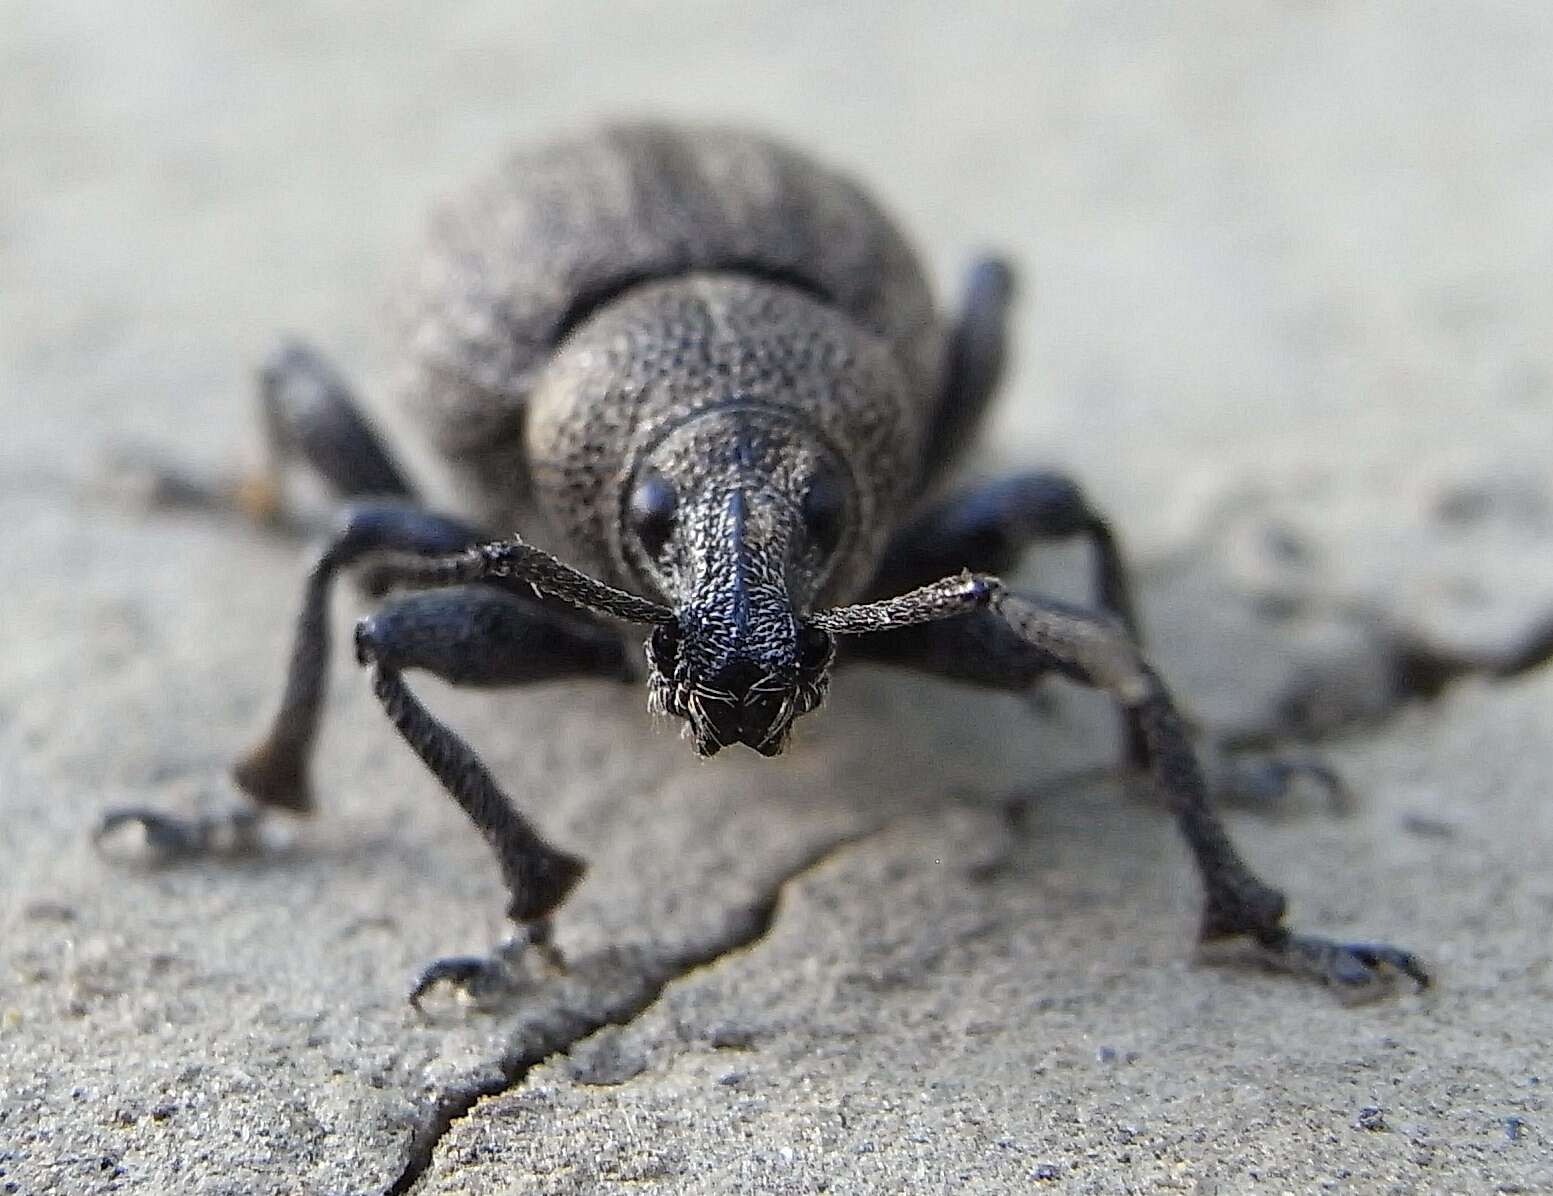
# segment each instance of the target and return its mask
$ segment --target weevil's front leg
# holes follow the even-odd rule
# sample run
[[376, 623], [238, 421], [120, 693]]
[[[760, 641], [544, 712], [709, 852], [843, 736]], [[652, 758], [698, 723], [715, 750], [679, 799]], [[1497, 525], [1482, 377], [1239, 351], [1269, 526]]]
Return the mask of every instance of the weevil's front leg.
[[[405, 505], [379, 503], [360, 506], [345, 512], [336, 531], [319, 552], [307, 576], [281, 702], [265, 736], [233, 765], [233, 776], [239, 787], [263, 809], [308, 813], [313, 806], [307, 771], [319, 723], [330, 654], [329, 599], [337, 574], [373, 553], [392, 551], [441, 555], [482, 539], [484, 534], [459, 521]], [[216, 816], [190, 819], [146, 809], [118, 809], [105, 815], [95, 835], [99, 845], [108, 845], [130, 830], [138, 829], [152, 858], [165, 859], [250, 847], [256, 840], [256, 811], [251, 807]]]
[[[1035, 653], [1028, 664], [1042, 663], [1082, 684], [1104, 689], [1135, 714], [1147, 751], [1147, 767], [1173, 814], [1192, 852], [1206, 892], [1200, 937], [1206, 942], [1237, 936], [1249, 937], [1275, 967], [1325, 980], [1347, 998], [1360, 999], [1381, 992], [1390, 976], [1403, 973], [1422, 985], [1428, 982], [1427, 970], [1413, 953], [1381, 944], [1347, 943], [1294, 932], [1284, 925], [1284, 897], [1257, 877], [1241, 859], [1213, 807], [1191, 743], [1166, 687], [1129, 638], [1110, 619], [1056, 602], [1012, 593], [996, 578], [967, 574], [922, 587], [896, 598], [823, 612], [811, 618], [815, 625], [836, 635], [903, 634], [915, 639], [918, 658], [927, 664], [934, 657], [925, 644], [929, 629], [918, 626], [951, 620], [962, 648], [977, 644], [978, 636], [966, 635], [967, 616], [982, 610], [995, 617]], [[990, 652], [982, 662], [990, 675], [1013, 675], [1006, 660], [990, 658], [1007, 650], [1000, 636], [988, 633], [978, 637]], [[963, 676], [975, 663], [963, 659], [957, 666]]]
[[281, 702], [266, 735], [234, 764], [232, 775], [242, 789], [261, 804], [304, 813], [313, 805], [307, 771], [319, 723], [330, 654], [329, 599], [336, 576], [343, 570], [376, 553], [394, 551], [441, 555], [483, 538], [479, 532], [461, 521], [415, 508], [386, 504], [369, 504], [346, 511], [337, 530], [316, 557], [306, 580]]
[[548, 609], [535, 600], [475, 585], [400, 596], [356, 625], [357, 659], [372, 666], [373, 689], [395, 727], [492, 846], [510, 895], [507, 913], [516, 925], [516, 933], [488, 957], [460, 957], [436, 961], [423, 972], [410, 996], [417, 1009], [424, 994], [440, 983], [448, 982], [476, 1002], [486, 1002], [510, 992], [518, 982], [517, 959], [532, 950], [556, 965], [561, 957], [551, 942], [549, 916], [583, 875], [582, 861], [548, 844], [507, 798], [471, 747], [428, 712], [403, 681], [404, 670], [421, 669], [459, 686], [513, 686], [562, 677], [590, 676], [627, 681], [634, 677], [622, 635], [573, 612]]
[[[329, 656], [328, 603], [334, 580], [342, 570], [366, 561], [372, 565], [371, 588], [380, 593], [395, 585], [436, 588], [481, 583], [533, 602], [542, 592], [579, 610], [636, 623], [657, 623], [673, 617], [667, 608], [596, 581], [522, 541], [480, 542], [485, 534], [459, 520], [413, 507], [376, 502], [349, 509], [309, 570], [281, 703], [267, 734], [234, 765], [233, 774], [240, 787], [259, 802], [299, 812], [311, 808], [307, 771], [320, 715]], [[472, 675], [461, 684], [503, 684], [472, 679]], [[572, 643], [562, 638], [556, 646], [569, 651]], [[574, 615], [573, 623], [585, 622], [585, 613]], [[544, 645], [531, 645], [543, 657]], [[466, 664], [478, 669], [479, 657]]]
[[342, 374], [320, 352], [301, 342], [285, 341], [259, 369], [259, 397], [264, 457], [258, 472], [229, 478], [202, 479], [168, 463], [128, 458], [118, 467], [153, 506], [234, 510], [278, 530], [302, 535], [308, 529], [286, 508], [281, 496], [283, 472], [292, 465], [306, 466], [340, 499], [384, 498], [412, 504], [417, 499], [412, 484], [359, 406]]
[[[1064, 475], [1050, 472], [1031, 472], [1004, 478], [950, 496], [916, 517], [892, 540], [871, 591], [882, 594], [897, 593], [965, 569], [996, 574], [1012, 569], [1028, 549], [1037, 543], [1083, 538], [1091, 547], [1094, 600], [1099, 609], [1115, 618], [1134, 643], [1141, 639], [1128, 573], [1116, 538], [1107, 521], [1090, 505], [1079, 486]], [[1124, 709], [1125, 762], [1142, 768], [1147, 750], [1134, 715]]]

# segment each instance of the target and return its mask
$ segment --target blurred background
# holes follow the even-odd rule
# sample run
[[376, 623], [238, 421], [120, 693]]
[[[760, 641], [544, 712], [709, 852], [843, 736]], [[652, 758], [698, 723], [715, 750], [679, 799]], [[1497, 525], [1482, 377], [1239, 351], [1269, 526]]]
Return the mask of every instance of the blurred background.
[[0, 461], [8, 469], [81, 468], [99, 440], [179, 438], [196, 460], [231, 453], [250, 416], [249, 372], [281, 329], [306, 332], [373, 388], [387, 349], [375, 336], [382, 297], [432, 202], [493, 165], [508, 145], [605, 116], [673, 115], [767, 127], [851, 170], [873, 188], [921, 245], [949, 302], [965, 262], [984, 247], [1008, 252], [1023, 271], [1015, 373], [989, 439], [1007, 458], [1071, 463], [1142, 546], [1193, 525], [1227, 474], [1353, 488], [1380, 446], [1406, 436], [1420, 461], [1541, 471], [1552, 446], [1546, 330], [1553, 325], [1552, 119], [1553, 17], [1531, 4], [1221, 2], [1044, 4], [580, 3], [105, 5], [0, 2], [0, 396], [6, 419]]

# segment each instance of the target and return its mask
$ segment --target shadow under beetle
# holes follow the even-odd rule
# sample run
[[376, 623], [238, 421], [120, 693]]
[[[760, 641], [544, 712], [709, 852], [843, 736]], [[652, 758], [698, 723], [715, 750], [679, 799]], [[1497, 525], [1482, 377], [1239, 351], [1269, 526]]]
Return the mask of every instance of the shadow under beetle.
[[[794, 721], [822, 704], [832, 668], [853, 660], [890, 663], [991, 688], [1021, 691], [1052, 672], [1112, 695], [1124, 715], [1128, 764], [1147, 772], [1180, 824], [1206, 889], [1201, 938], [1248, 937], [1272, 963], [1362, 996], [1399, 972], [1427, 984], [1420, 960], [1405, 950], [1299, 934], [1284, 925], [1284, 899], [1242, 862], [1209, 801], [1202, 771], [1166, 687], [1141, 654], [1125, 570], [1109, 527], [1066, 477], [1030, 472], [943, 498], [938, 484], [976, 427], [1000, 374], [1013, 275], [996, 259], [973, 266], [957, 318], [939, 316], [916, 258], [878, 206], [851, 181], [770, 140], [738, 131], [621, 125], [515, 154], [496, 175], [441, 212], [401, 305], [404, 363], [397, 386], [459, 481], [471, 521], [428, 512], [337, 376], [311, 349], [289, 345], [264, 369], [261, 393], [273, 468], [304, 461], [353, 504], [309, 571], [281, 706], [266, 736], [234, 766], [235, 781], [263, 809], [310, 810], [307, 774], [325, 687], [328, 594], [339, 571], [359, 565], [382, 604], [355, 626], [355, 650], [390, 721], [493, 846], [508, 890], [515, 934], [489, 958], [450, 958], [428, 966], [411, 998], [444, 981], [479, 999], [511, 989], [519, 957], [531, 950], [558, 960], [548, 921], [582, 875], [582, 861], [544, 841], [465, 743], [424, 708], [403, 677], [419, 668], [461, 686], [513, 686], [561, 677], [636, 678], [628, 627], [645, 627], [649, 708], [678, 717], [701, 756], [740, 743], [770, 757], [784, 750]], [[1094, 610], [1013, 591], [997, 578], [1034, 542], [1087, 539], [1094, 557]], [[136, 823], [162, 845], [195, 852], [250, 826], [127, 810], [108, 815], [103, 829]], [[515, 527], [536, 540], [497, 539], [482, 529]]]

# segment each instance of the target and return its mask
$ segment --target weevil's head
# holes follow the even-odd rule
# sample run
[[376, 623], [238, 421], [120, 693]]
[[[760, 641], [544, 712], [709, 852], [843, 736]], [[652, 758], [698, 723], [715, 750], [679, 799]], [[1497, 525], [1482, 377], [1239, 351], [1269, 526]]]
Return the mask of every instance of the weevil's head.
[[[652, 632], [647, 648], [651, 707], [686, 720], [688, 736], [704, 756], [739, 743], [771, 756], [785, 748], [794, 719], [818, 706], [826, 692], [835, 646], [810, 616], [859, 596], [874, 575], [890, 535], [916, 490], [921, 454], [921, 397], [898, 362], [894, 344], [836, 300], [796, 286], [739, 274], [695, 273], [630, 286], [602, 302], [567, 331], [530, 395], [521, 439], [538, 506], [572, 562], [657, 600], [674, 614]], [[880, 300], [869, 280], [852, 279], [851, 307], [866, 307]], [[919, 332], [927, 349], [935, 337], [926, 309]]]
[[692, 416], [640, 456], [625, 490], [620, 522], [622, 552], [642, 581], [674, 609], [675, 619], [654, 629], [647, 643], [651, 708], [686, 719], [688, 736], [704, 757], [740, 742], [769, 757], [783, 751], [795, 719], [821, 705], [836, 650], [830, 636], [804, 619], [847, 567], [856, 536], [857, 489], [842, 457], [800, 421], [787, 414], [731, 404]]

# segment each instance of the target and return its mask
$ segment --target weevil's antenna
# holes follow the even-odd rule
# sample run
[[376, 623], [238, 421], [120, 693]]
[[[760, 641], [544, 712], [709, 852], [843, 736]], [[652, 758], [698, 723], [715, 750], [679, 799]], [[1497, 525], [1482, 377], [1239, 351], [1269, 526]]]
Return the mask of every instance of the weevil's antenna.
[[396, 554], [385, 558], [379, 572], [397, 584], [412, 587], [433, 587], [482, 582], [517, 583], [539, 595], [552, 597], [597, 614], [645, 626], [675, 622], [676, 615], [670, 608], [599, 581], [565, 563], [541, 549], [515, 538], [479, 545], [456, 554], [433, 558]]

